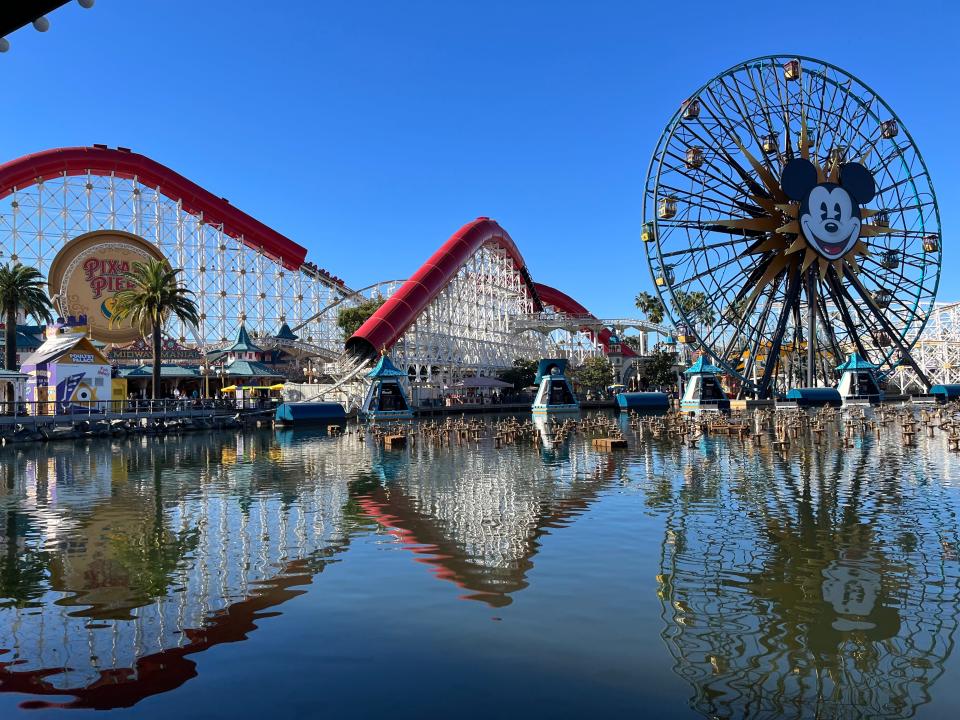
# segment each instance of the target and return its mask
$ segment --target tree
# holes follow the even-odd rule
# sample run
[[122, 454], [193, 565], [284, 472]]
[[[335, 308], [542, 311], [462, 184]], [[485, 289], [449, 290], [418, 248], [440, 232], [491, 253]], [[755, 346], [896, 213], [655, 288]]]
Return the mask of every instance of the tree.
[[385, 300], [383, 297], [378, 297], [367, 299], [354, 306], [341, 308], [338, 312], [336, 324], [343, 332], [345, 338], [349, 338], [384, 304]]
[[535, 379], [538, 364], [537, 360], [515, 359], [512, 367], [498, 373], [499, 379], [512, 384], [515, 390], [521, 390], [533, 384]]
[[[5, 316], [5, 351], [4, 366], [10, 370], [17, 370], [17, 317], [20, 312], [33, 317], [39, 322], [51, 322], [53, 318], [50, 311], [52, 305], [44, 290], [45, 283], [40, 272], [35, 268], [16, 263], [12, 266], [6, 265], [0, 268], [0, 310]], [[13, 383], [8, 388], [8, 402], [15, 402]]]
[[698, 328], [711, 325], [716, 318], [712, 303], [704, 292], [698, 291], [686, 292], [678, 290], [674, 292], [673, 306], [676, 310], [693, 323]]
[[645, 316], [651, 323], [658, 324], [663, 322], [665, 315], [665, 308], [660, 298], [652, 294], [643, 291], [638, 293], [635, 299], [635, 305]]
[[657, 349], [638, 366], [638, 380], [645, 381], [646, 388], [653, 387], [661, 388], [671, 386], [676, 383], [676, 375], [677, 353]]
[[614, 383], [614, 374], [612, 364], [606, 356], [595, 356], [588, 358], [579, 366], [570, 372], [571, 377], [582, 389], [600, 391]]
[[199, 311], [192, 297], [193, 293], [179, 284], [177, 276], [183, 270], [171, 268], [165, 261], [152, 259], [144, 263], [134, 263], [132, 270], [123, 274], [128, 287], [115, 293], [111, 326], [128, 320], [139, 332], [144, 339], [152, 338], [152, 398], [157, 399], [160, 384], [162, 331], [171, 314], [182, 321], [194, 325], [199, 324]]

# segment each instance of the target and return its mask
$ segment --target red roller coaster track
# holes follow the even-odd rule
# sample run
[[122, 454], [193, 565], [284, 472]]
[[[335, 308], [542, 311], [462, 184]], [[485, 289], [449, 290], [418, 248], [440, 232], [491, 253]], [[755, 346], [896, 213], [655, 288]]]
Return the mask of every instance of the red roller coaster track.
[[[485, 244], [492, 243], [502, 248], [511, 258], [524, 277], [538, 310], [542, 310], [545, 305], [554, 306], [559, 312], [591, 316], [585, 308], [567, 295], [551, 287], [533, 282], [522, 256], [509, 234], [496, 222], [486, 217], [480, 217], [460, 228], [374, 313], [346, 343], [347, 350], [371, 357], [394, 344], [440, 292], [454, 277], [462, 265]], [[606, 349], [611, 333], [607, 328], [599, 332], [599, 340]], [[634, 356], [634, 352], [624, 346], [624, 355]]]
[[225, 233], [242, 241], [252, 249], [261, 250], [270, 258], [281, 263], [289, 269], [298, 269], [304, 262], [307, 252], [305, 248], [167, 167], [143, 155], [124, 149], [110, 149], [103, 146], [52, 149], [25, 156], [0, 165], [0, 198], [6, 197], [14, 191], [55, 177], [83, 175], [89, 173], [133, 179], [146, 186], [156, 188], [165, 196], [180, 201], [186, 213], [201, 215], [209, 225], [222, 225]]
[[[305, 248], [167, 167], [147, 157], [124, 148], [112, 149], [99, 145], [91, 147], [75, 147], [46, 150], [13, 160], [0, 166], [0, 199], [16, 191], [56, 177], [92, 174], [132, 179], [180, 203], [187, 213], [201, 216], [207, 224], [222, 226], [224, 232], [290, 269], [298, 269], [305, 263], [307, 252]], [[567, 295], [551, 287], [533, 282], [520, 252], [510, 235], [493, 220], [481, 217], [463, 226], [347, 341], [347, 350], [373, 357], [383, 348], [392, 346], [470, 257], [486, 243], [495, 243], [509, 255], [522, 274], [538, 311], [548, 304], [565, 313], [589, 315], [585, 308]], [[604, 329], [599, 334], [599, 340], [606, 347], [611, 331]], [[335, 284], [343, 282], [327, 274]], [[623, 353], [633, 355], [627, 347]]]

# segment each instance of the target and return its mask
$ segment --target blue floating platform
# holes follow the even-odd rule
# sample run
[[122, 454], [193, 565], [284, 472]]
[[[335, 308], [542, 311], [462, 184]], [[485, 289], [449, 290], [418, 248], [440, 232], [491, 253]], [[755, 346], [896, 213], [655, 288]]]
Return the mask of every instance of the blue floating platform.
[[277, 407], [275, 414], [275, 422], [279, 425], [299, 425], [333, 423], [346, 422], [346, 412], [341, 404], [330, 402], [286, 402]]
[[939, 384], [931, 386], [930, 390], [930, 394], [934, 396], [938, 402], [943, 402], [960, 398], [960, 384]]
[[786, 400], [795, 402], [798, 407], [821, 407], [826, 406], [835, 407], [839, 407], [843, 405], [843, 399], [839, 392], [836, 388], [813, 387], [792, 388], [787, 392]]
[[670, 407], [670, 398], [666, 393], [658, 392], [625, 392], [616, 394], [616, 401], [620, 409], [665, 410]]

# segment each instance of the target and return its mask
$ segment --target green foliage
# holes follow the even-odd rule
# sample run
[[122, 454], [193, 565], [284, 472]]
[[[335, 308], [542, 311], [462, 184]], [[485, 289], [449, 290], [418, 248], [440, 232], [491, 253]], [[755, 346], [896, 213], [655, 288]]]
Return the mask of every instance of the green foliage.
[[[24, 607], [42, 596], [49, 573], [50, 555], [48, 551], [36, 549], [22, 543], [25, 538], [36, 532], [36, 528], [30, 527], [28, 516], [16, 510], [11, 504], [5, 512], [5, 530], [0, 547], [0, 608], [15, 607]], [[6, 490], [13, 488], [14, 463], [9, 463], [4, 469]]]
[[385, 299], [379, 296], [374, 298], [368, 299], [354, 306], [341, 308], [338, 312], [336, 323], [343, 333], [345, 339], [350, 337], [384, 304]]
[[577, 383], [582, 389], [598, 391], [603, 390], [614, 382], [614, 374], [612, 364], [606, 356], [595, 356], [586, 359], [582, 364], [568, 373], [573, 381]]
[[514, 359], [513, 367], [499, 372], [498, 376], [500, 380], [511, 383], [516, 391], [531, 386], [534, 382], [538, 365], [537, 361], [522, 359]]
[[640, 364], [637, 377], [642, 386], [650, 388], [659, 388], [672, 386], [676, 384], [676, 375], [677, 353], [669, 352], [658, 349]]
[[686, 292], [678, 290], [674, 292], [673, 307], [697, 327], [710, 325], [717, 319], [711, 302], [706, 294], [700, 291]]
[[635, 306], [645, 315], [646, 319], [653, 323], [658, 324], [663, 322], [665, 315], [665, 309], [662, 301], [655, 295], [643, 291], [638, 293], [635, 299]]
[[111, 325], [127, 321], [140, 332], [143, 338], [149, 338], [158, 327], [162, 329], [169, 317], [174, 315], [183, 321], [195, 325], [199, 323], [199, 310], [191, 296], [193, 292], [179, 284], [177, 276], [183, 270], [171, 268], [166, 262], [152, 259], [144, 263], [134, 263], [132, 270], [124, 274], [129, 287], [115, 293]]
[[115, 294], [111, 325], [127, 321], [146, 339], [152, 337], [153, 354], [152, 381], [153, 398], [157, 398], [160, 380], [161, 356], [160, 352], [163, 327], [172, 314], [184, 322], [195, 325], [199, 323], [199, 311], [192, 297], [193, 293], [179, 284], [177, 276], [183, 270], [171, 268], [165, 261], [152, 259], [144, 263], [134, 263], [132, 270], [124, 274], [128, 287]]
[[175, 531], [144, 517], [140, 525], [133, 527], [125, 527], [109, 535], [110, 553], [125, 571], [127, 591], [142, 601], [165, 595], [172, 581], [175, 572], [187, 556], [194, 552], [198, 546], [200, 537], [198, 528], [193, 527]]
[[9, 369], [17, 369], [16, 358], [17, 349], [16, 342], [16, 323], [18, 312], [23, 311], [26, 315], [34, 317], [40, 323], [51, 322], [53, 318], [51, 312], [52, 305], [45, 291], [45, 282], [40, 272], [35, 268], [16, 263], [12, 266], [6, 265], [0, 267], [0, 315], [5, 316], [5, 349], [4, 366]]

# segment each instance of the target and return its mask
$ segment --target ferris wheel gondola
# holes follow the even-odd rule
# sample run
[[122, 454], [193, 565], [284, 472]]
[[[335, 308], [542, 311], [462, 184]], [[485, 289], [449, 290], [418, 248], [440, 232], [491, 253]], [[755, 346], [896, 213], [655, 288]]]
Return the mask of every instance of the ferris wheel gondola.
[[768, 56], [739, 64], [706, 83], [679, 107], [660, 138], [649, 168], [644, 197], [644, 222], [641, 233], [655, 285], [667, 312], [722, 368], [741, 381], [742, 391], [766, 397], [797, 385], [833, 384], [835, 367], [852, 351], [888, 371], [901, 362], [914, 364], [909, 353], [934, 303], [940, 273], [941, 249], [938, 207], [929, 174], [915, 143], [894, 111], [866, 85], [833, 65], [807, 57]]

